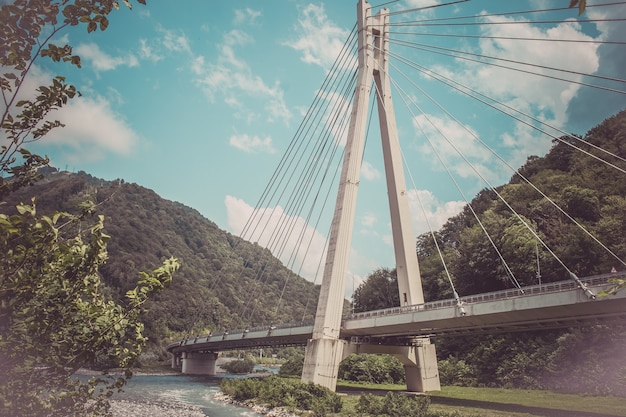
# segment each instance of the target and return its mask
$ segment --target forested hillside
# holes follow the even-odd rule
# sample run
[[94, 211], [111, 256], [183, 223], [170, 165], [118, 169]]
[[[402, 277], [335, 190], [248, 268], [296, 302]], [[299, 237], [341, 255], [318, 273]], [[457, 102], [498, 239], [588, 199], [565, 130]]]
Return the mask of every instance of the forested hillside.
[[[622, 111], [590, 131], [584, 138], [585, 143], [566, 136], [555, 142], [545, 157], [531, 156], [507, 184], [496, 190], [507, 203], [502, 202], [494, 190], [483, 190], [469, 203], [482, 222], [481, 226], [468, 206], [462, 213], [452, 218], [435, 234], [458, 292], [461, 296], [514, 287], [513, 281], [483, 230], [483, 226], [488, 232], [516, 280], [523, 286], [538, 283], [538, 271], [543, 282], [548, 282], [568, 279], [568, 274], [559, 261], [579, 277], [610, 272], [614, 267], [618, 270], [626, 269], [620, 260], [626, 259], [626, 175], [598, 159], [604, 160], [626, 171], [626, 111]], [[430, 234], [418, 237], [417, 247], [427, 300], [450, 298], [452, 291]], [[519, 219], [521, 218], [532, 227], [559, 260], [553, 256]], [[613, 254], [594, 241], [591, 236], [597, 237]], [[585, 233], [576, 223], [584, 227], [590, 234]], [[612, 155], [601, 152], [598, 148], [609, 151]], [[507, 205], [511, 206], [517, 214], [512, 213]]]
[[175, 275], [171, 287], [160, 294], [147, 305], [148, 312], [144, 317], [146, 332], [153, 347], [162, 346], [167, 338], [274, 322], [301, 321], [307, 308], [307, 320], [314, 314], [319, 288], [288, 270], [267, 250], [257, 245], [242, 240], [223, 230], [195, 210], [178, 203], [165, 200], [149, 189], [119, 180], [110, 182], [95, 178], [83, 172], [75, 174], [50, 170], [43, 179], [13, 195], [2, 210], [7, 213], [18, 201], [29, 202], [35, 195], [38, 213], [51, 213], [57, 210], [75, 212], [82, 201], [91, 200], [97, 203], [96, 213], [105, 215], [105, 232], [111, 236], [108, 246], [109, 260], [100, 272], [111, 293], [118, 298], [135, 285], [139, 271], [149, 270], [171, 256], [178, 258], [183, 265]]

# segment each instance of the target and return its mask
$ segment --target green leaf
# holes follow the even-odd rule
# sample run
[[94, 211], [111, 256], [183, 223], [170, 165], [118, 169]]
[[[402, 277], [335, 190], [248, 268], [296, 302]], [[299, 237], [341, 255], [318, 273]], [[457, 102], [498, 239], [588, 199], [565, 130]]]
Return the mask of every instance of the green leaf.
[[104, 16], [102, 16], [102, 18], [100, 22], [100, 30], [102, 31], [106, 30], [109, 24], [109, 20]]
[[586, 7], [586, 0], [570, 0], [569, 6], [567, 7], [572, 8], [578, 5], [579, 11], [579, 17], [585, 11]]

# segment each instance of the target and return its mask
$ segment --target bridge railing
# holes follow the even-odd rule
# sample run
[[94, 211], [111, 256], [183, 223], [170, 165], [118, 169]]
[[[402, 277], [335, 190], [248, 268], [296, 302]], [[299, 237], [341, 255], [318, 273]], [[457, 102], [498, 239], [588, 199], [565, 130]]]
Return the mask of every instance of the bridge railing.
[[[537, 294], [558, 292], [571, 290], [580, 286], [572, 280], [568, 280], [530, 286], [519, 289], [510, 289], [462, 297], [460, 299], [463, 304], [472, 304], [527, 296]], [[453, 307], [459, 305], [455, 299], [448, 299], [429, 302], [421, 304], [389, 308], [385, 309], [350, 314], [343, 319], [359, 319], [391, 315]], [[579, 279], [587, 286], [594, 286], [607, 284], [610, 278], [622, 278], [626, 277], [626, 271], [618, 273], [612, 273], [592, 276]]]
[[313, 325], [313, 320], [304, 320], [306, 321], [287, 323], [281, 323], [274, 325], [272, 324], [246, 328], [229, 330], [219, 333], [209, 333], [211, 334], [193, 336], [182, 339], [178, 342], [171, 344], [171, 346], [185, 346], [185, 345], [212, 341], [215, 340], [221, 340], [230, 335], [238, 335], [243, 338], [249, 333], [262, 332], [269, 332], [281, 329], [311, 326]]
[[[287, 328], [302, 327], [313, 325], [313, 320], [306, 320], [304, 321], [298, 322], [284, 323], [265, 325], [247, 328], [239, 329], [235, 329], [229, 332], [232, 334], [239, 334], [257, 332], [262, 332], [267, 331]], [[217, 336], [221, 336], [223, 334], [217, 334]]]

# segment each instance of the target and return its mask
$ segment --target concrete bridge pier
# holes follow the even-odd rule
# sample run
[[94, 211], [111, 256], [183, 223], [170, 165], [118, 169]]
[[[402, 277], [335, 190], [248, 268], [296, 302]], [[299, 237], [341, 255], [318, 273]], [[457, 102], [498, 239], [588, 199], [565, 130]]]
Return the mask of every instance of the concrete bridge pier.
[[441, 390], [437, 361], [435, 345], [430, 343], [430, 339], [426, 338], [421, 338], [416, 340], [413, 345], [405, 346], [350, 343], [346, 346], [345, 353], [345, 357], [352, 353], [363, 354], [367, 353], [384, 354], [389, 354], [395, 356], [402, 363], [405, 370], [406, 377], [407, 391], [424, 393], [425, 392]]
[[172, 353], [171, 364], [171, 368], [174, 369], [181, 370], [182, 368], [182, 354], [178, 353]]
[[219, 353], [209, 352], [182, 352], [182, 374], [204, 375], [213, 376], [216, 374], [216, 361]]
[[338, 372], [340, 362], [345, 358], [344, 351], [345, 341], [337, 338], [321, 338], [319, 339], [310, 339], [307, 344], [305, 352], [305, 358], [302, 376], [302, 381], [307, 382], [312, 382], [326, 387], [335, 392], [337, 382]]

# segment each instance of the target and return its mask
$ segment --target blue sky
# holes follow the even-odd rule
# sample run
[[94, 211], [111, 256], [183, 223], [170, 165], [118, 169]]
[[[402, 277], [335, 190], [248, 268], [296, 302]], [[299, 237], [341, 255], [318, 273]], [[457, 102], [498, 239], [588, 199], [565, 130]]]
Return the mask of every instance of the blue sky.
[[[107, 31], [87, 34], [85, 28], [67, 30], [55, 43], [69, 42], [84, 64], [80, 70], [40, 61], [30, 81], [33, 86], [53, 74], [63, 74], [83, 93], [55, 116], [67, 124], [31, 149], [49, 155], [54, 166], [74, 172], [81, 170], [107, 180], [120, 178], [150, 188], [165, 198], [191, 206], [224, 229], [239, 234], [356, 20], [356, 2], [283, 0], [261, 1], [148, 1], [148, 5], [121, 9], [111, 15]], [[437, 228], [466, 204], [436, 162], [434, 150], [420, 137], [445, 133], [452, 141], [434, 145], [458, 180], [469, 200], [486, 185], [480, 175], [497, 185], [507, 182], [513, 173], [497, 162], [493, 154], [477, 143], [476, 136], [487, 142], [511, 165], [518, 168], [530, 154], [544, 155], [552, 139], [445, 88], [424, 74], [411, 76], [406, 68], [392, 75], [418, 104], [422, 114], [402, 104], [402, 92], [394, 97], [401, 141], [408, 162], [407, 185], [413, 200], [415, 236], [429, 230], [417, 203], [418, 196], [433, 227]], [[460, 78], [464, 84], [566, 131], [581, 134], [626, 106], [623, 96], [462, 60], [391, 45], [398, 51], [441, 75]], [[624, 77], [626, 54], [616, 52], [612, 46], [592, 43], [538, 43], [501, 40], [441, 37], [422, 40], [430, 44], [572, 70], [583, 73]], [[394, 267], [381, 155], [374, 145], [365, 151], [353, 246], [347, 282], [347, 293], [377, 267]], [[561, 38], [582, 40], [605, 39], [624, 40], [622, 22], [570, 23], [538, 25], [532, 23], [427, 29], [505, 37]], [[562, 7], [570, 0], [474, 1], [392, 17], [392, 21]], [[483, 18], [487, 21], [578, 18], [575, 9], [558, 13]], [[406, 79], [418, 82], [468, 128], [455, 123]], [[586, 17], [626, 16], [624, 5], [611, 8], [589, 8]], [[386, 6], [395, 11], [443, 2], [431, 0], [402, 0]], [[454, 150], [457, 146], [481, 173], [478, 177]], [[316, 246], [321, 254], [326, 230], [316, 230]], [[301, 273], [313, 280], [313, 264]], [[572, 79], [583, 80], [583, 75], [569, 74]]]

